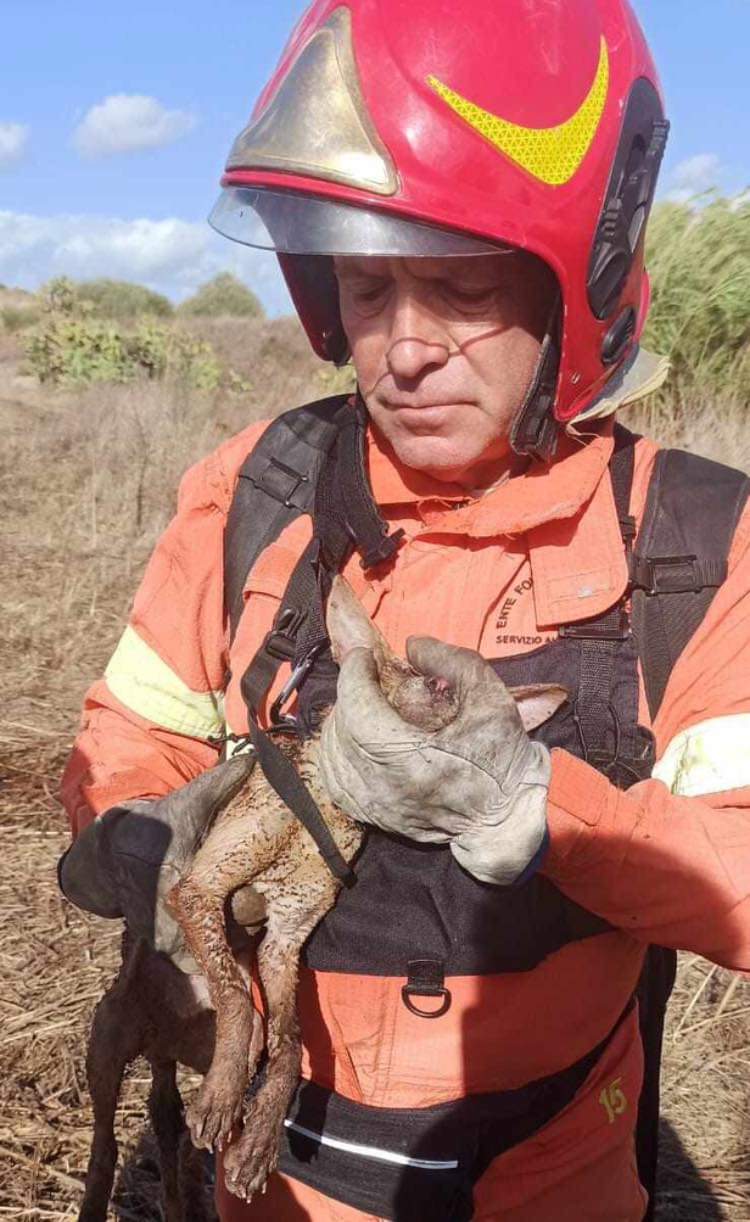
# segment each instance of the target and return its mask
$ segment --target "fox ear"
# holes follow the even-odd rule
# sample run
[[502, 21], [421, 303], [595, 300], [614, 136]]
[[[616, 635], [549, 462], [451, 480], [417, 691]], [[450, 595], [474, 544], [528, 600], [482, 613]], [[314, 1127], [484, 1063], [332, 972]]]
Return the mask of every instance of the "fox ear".
[[568, 698], [569, 694], [566, 689], [558, 685], [537, 684], [520, 687], [512, 687], [508, 689], [516, 701], [524, 728], [527, 732], [546, 722]]
[[376, 627], [346, 580], [338, 574], [334, 579], [326, 610], [326, 624], [335, 661], [340, 664], [348, 653], [354, 648], [363, 647], [377, 652], [379, 656], [390, 651], [385, 639]]

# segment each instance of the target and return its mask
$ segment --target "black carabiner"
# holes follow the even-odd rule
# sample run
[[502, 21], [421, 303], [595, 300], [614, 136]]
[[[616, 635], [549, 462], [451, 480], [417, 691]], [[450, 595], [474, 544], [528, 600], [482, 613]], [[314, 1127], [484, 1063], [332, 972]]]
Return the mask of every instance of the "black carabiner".
[[328, 642], [320, 641], [312, 647], [299, 663], [294, 667], [291, 674], [270, 709], [269, 718], [272, 728], [285, 728], [292, 729], [296, 727], [296, 718], [288, 714], [282, 715], [282, 709], [298, 689], [304, 680], [318, 655]]

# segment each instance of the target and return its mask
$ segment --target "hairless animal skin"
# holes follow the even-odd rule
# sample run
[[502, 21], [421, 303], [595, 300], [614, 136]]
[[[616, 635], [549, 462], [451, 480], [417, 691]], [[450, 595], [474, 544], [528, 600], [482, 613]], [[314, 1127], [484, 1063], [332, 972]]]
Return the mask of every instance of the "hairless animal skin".
[[[96, 1128], [81, 1222], [104, 1222], [116, 1156], [112, 1124], [122, 1071], [140, 1051], [150, 1060], [155, 1080], [149, 1104], [162, 1158], [166, 1222], [203, 1222], [194, 1191], [188, 1201], [178, 1182], [177, 1144], [182, 1140], [180, 1099], [173, 1079], [177, 1061], [206, 1075], [186, 1118], [195, 1147], [226, 1148], [223, 1165], [228, 1188], [247, 1201], [262, 1188], [276, 1164], [283, 1121], [300, 1072], [301, 1045], [296, 1013], [296, 990], [300, 951], [315, 926], [335, 902], [341, 883], [331, 874], [314, 841], [257, 768], [219, 814], [183, 878], [169, 891], [167, 902], [203, 975], [187, 975], [142, 942], [134, 947], [125, 934], [123, 969], [96, 1011], [89, 1052], [89, 1077], [94, 1101]], [[327, 625], [335, 658], [340, 661], [351, 648], [372, 649], [382, 692], [402, 718], [429, 732], [450, 724], [458, 710], [457, 694], [442, 680], [420, 676], [394, 654], [342, 578], [336, 578], [328, 604]], [[317, 764], [318, 735], [306, 741], [288, 740], [282, 745], [309, 788], [343, 857], [351, 862], [363, 841], [364, 828], [329, 803]], [[237, 923], [250, 931], [264, 930], [257, 946], [257, 962], [264, 1002], [264, 1020], [253, 1008], [247, 971], [229, 943], [227, 905]], [[545, 687], [514, 691], [526, 728], [544, 721], [565, 698], [564, 690]], [[263, 1080], [243, 1109], [243, 1100], [265, 1047], [267, 1059]], [[182, 1160], [183, 1175], [191, 1176], [195, 1155]]]

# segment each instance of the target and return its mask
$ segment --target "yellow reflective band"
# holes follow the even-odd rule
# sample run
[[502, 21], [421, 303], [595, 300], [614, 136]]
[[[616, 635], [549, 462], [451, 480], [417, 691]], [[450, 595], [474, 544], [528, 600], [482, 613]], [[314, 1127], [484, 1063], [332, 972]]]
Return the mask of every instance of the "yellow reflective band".
[[105, 679], [112, 694], [125, 706], [156, 725], [176, 733], [202, 739], [224, 733], [223, 693], [219, 691], [194, 692], [129, 625], [125, 630], [105, 672]]
[[530, 128], [510, 122], [483, 109], [461, 96], [434, 76], [428, 76], [427, 83], [466, 123], [513, 161], [545, 184], [553, 186], [566, 184], [578, 170], [592, 143], [602, 117], [609, 87], [609, 59], [606, 41], [602, 37], [599, 62], [593, 84], [579, 109], [566, 122], [550, 128]]
[[680, 733], [671, 741], [662, 757], [653, 769], [652, 775], [663, 782], [673, 794], [690, 797], [716, 793], [750, 786], [750, 713], [715, 718], [697, 724]]

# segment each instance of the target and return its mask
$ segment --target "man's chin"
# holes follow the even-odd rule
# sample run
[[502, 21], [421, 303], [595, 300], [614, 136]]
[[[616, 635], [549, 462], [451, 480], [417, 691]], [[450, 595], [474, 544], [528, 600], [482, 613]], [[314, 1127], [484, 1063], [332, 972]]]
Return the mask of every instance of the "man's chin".
[[447, 438], [431, 435], [411, 435], [404, 432], [388, 439], [397, 457], [403, 465], [441, 482], [456, 482], [463, 473], [482, 457], [481, 453], [474, 453], [452, 442]]

